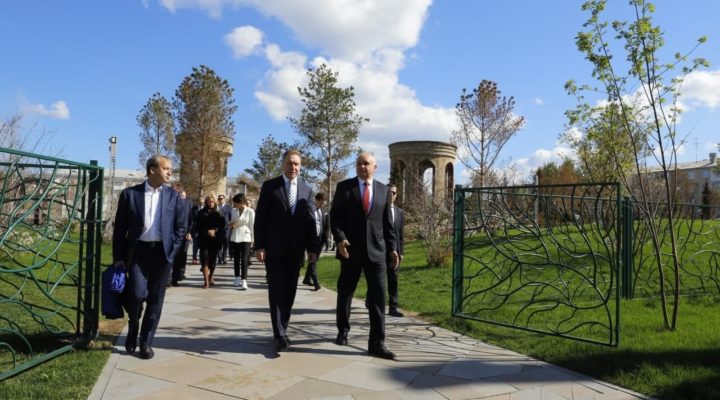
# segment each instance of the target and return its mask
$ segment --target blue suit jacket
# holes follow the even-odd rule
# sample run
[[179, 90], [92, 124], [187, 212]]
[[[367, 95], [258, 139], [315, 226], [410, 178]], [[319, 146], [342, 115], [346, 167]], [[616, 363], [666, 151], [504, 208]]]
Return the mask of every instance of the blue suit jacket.
[[[144, 226], [144, 200], [145, 182], [141, 184], [124, 189], [121, 193], [118, 202], [113, 235], [113, 262], [122, 261], [128, 266], [137, 247], [138, 241]], [[165, 257], [168, 263], [172, 263], [176, 254], [180, 247], [187, 225], [187, 217], [184, 211], [184, 204], [177, 192], [168, 187], [163, 187], [160, 196], [160, 217], [161, 233]]]

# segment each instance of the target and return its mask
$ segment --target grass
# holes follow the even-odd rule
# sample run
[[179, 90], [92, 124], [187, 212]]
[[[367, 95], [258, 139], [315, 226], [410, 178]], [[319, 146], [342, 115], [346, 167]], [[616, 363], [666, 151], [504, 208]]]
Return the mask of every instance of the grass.
[[[415, 241], [405, 244], [406, 255], [399, 278], [401, 308], [442, 327], [543, 360], [655, 397], [668, 400], [683, 399], [720, 399], [720, 329], [720, 296], [684, 297], [680, 306], [679, 327], [675, 332], [664, 329], [659, 304], [651, 299], [621, 301], [621, 324], [620, 343], [617, 348], [590, 344], [551, 336], [542, 335], [451, 316], [452, 272], [451, 268], [427, 268], [420, 242]], [[340, 263], [332, 257], [324, 257], [317, 263], [321, 285], [335, 289]], [[362, 278], [355, 293], [361, 299], [366, 294], [366, 286]]]
[[[77, 303], [76, 272], [69, 265], [77, 262], [78, 244], [72, 240], [64, 243], [55, 251], [47, 251], [53, 261], [31, 271], [17, 271], [25, 265], [41, 264], [30, 250], [12, 252], [12, 259], [7, 258], [0, 260], [6, 269], [0, 275], [0, 291], [4, 298], [11, 297], [33, 306], [31, 312], [21, 304], [10, 302], [0, 303], [0, 315], [15, 324], [15, 329], [23, 333], [30, 341], [34, 356], [45, 354], [70, 343], [75, 329], [75, 308]], [[109, 356], [115, 340], [124, 327], [125, 320], [106, 321], [101, 317], [98, 337], [85, 348], [73, 350], [0, 382], [0, 399], [83, 399], [87, 398]], [[18, 354], [18, 365], [28, 362], [32, 357], [26, 346], [11, 335], [2, 335], [0, 342], [10, 343]], [[0, 370], [4, 372], [13, 368], [12, 357], [7, 348], [0, 348]], [[108, 263], [111, 257], [110, 246], [103, 246], [103, 262]], [[35, 243], [33, 250], [41, 250], [43, 243]], [[45, 324], [37, 323], [40, 318]], [[61, 282], [56, 287], [54, 282]]]

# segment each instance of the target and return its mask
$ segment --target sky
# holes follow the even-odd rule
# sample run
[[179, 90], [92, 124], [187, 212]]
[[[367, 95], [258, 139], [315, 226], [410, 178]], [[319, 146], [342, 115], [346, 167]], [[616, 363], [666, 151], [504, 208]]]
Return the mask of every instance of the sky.
[[[375, 154], [379, 166], [377, 178], [386, 181], [389, 174], [388, 144], [399, 141], [418, 140], [448, 141], [457, 124], [454, 109], [463, 88], [473, 89], [484, 79], [496, 81], [503, 95], [516, 99], [514, 113], [525, 118], [526, 124], [503, 149], [498, 166], [513, 166], [521, 177], [529, 176], [532, 169], [573, 154], [558, 138], [568, 127], [564, 112], [576, 104], [562, 87], [568, 79], [592, 84], [591, 66], [573, 44], [587, 17], [581, 10], [582, 1], [398, 0], [94, 0], [56, 1], [0, 1], [0, 118], [22, 115], [25, 135], [43, 138], [42, 151], [81, 163], [97, 159], [100, 165], [109, 166], [109, 137], [118, 137], [116, 168], [138, 169], [141, 146], [136, 115], [155, 91], [170, 99], [184, 77], [196, 66], [207, 65], [233, 86], [236, 103], [234, 153], [228, 164], [228, 175], [239, 175], [257, 155], [258, 145], [269, 134], [288, 143], [298, 138], [286, 118], [298, 116], [302, 105], [296, 89], [307, 84], [306, 70], [325, 63], [338, 73], [340, 86], [354, 86], [358, 113], [370, 120], [362, 126], [357, 143]], [[717, 0], [658, 0], [654, 20], [665, 31], [664, 61], [675, 53], [690, 50], [701, 35], [709, 38], [693, 55], [708, 59], [711, 65], [687, 77], [681, 100], [684, 108], [677, 135], [687, 139], [679, 154], [678, 162], [708, 158], [708, 152], [717, 150], [720, 103], [720, 4]], [[632, 10], [625, 0], [611, 0], [606, 14], [612, 19], [632, 19]], [[455, 180], [459, 183], [467, 182], [467, 172], [458, 162]]]

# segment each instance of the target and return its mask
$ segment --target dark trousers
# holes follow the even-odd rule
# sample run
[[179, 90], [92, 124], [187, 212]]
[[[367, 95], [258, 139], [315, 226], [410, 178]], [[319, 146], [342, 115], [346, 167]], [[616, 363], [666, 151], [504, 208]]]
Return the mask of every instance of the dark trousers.
[[[307, 283], [311, 284], [316, 287], [319, 287], [317, 272], [317, 263], [313, 262], [308, 264], [304, 278], [302, 283]], [[319, 259], [319, 257], [322, 250], [323, 245], [321, 243], [316, 252]]]
[[193, 260], [197, 260], [198, 256], [199, 246], [199, 241], [196, 235], [194, 238], [193, 236], [192, 246], [193, 250], [192, 251], [192, 256]]
[[228, 248], [229, 240], [225, 239], [229, 237], [229, 232], [226, 232], [225, 238], [224, 239], [221, 240], [220, 248], [219, 248], [217, 253], [218, 261], [225, 263], [227, 259], [228, 252]]
[[241, 277], [241, 279], [246, 280], [250, 258], [250, 247], [251, 243], [247, 242], [230, 242], [231, 252], [233, 258], [234, 266], [234, 273], [235, 277]]
[[350, 330], [350, 321], [351, 305], [354, 293], [361, 274], [364, 272], [368, 286], [367, 297], [367, 304], [370, 321], [370, 327], [369, 344], [383, 344], [385, 336], [385, 285], [386, 265], [373, 263], [366, 259], [364, 260], [341, 260], [341, 269], [337, 286], [338, 293], [336, 310], [336, 319], [338, 331], [345, 334]]
[[182, 280], [186, 270], [187, 259], [187, 255], [189, 243], [186, 239], [183, 239], [181, 246], [174, 260], [172, 269], [171, 278], [172, 282], [177, 282]]
[[300, 272], [301, 262], [295, 263], [298, 265], [291, 266], [293, 263], [282, 262], [284, 260], [276, 261], [269, 258], [266, 261], [266, 268], [268, 275], [268, 291], [270, 310], [270, 314], [274, 337], [277, 338], [287, 336], [287, 330], [297, 289], [297, 282]]
[[[387, 267], [387, 282], [389, 302], [389, 309], [396, 309], [398, 306], [398, 275], [399, 269], [394, 269], [390, 267]], [[387, 265], [390, 265], [390, 261], [388, 259]]]
[[[137, 293], [142, 291], [134, 287], [126, 288], [128, 295], [126, 307], [129, 318], [129, 335], [137, 334], [140, 318], [142, 314], [142, 324], [139, 328], [139, 343], [151, 346], [161, 315], [167, 283], [172, 264], [167, 262], [164, 253], [162, 242], [151, 247], [145, 244], [139, 244], [135, 253], [134, 260], [129, 269], [129, 274], [137, 277], [129, 279], [132, 286], [140, 285], [146, 282], [147, 286], [147, 298], [138, 298]], [[145, 303], [145, 309], [143, 314], [143, 303]]]

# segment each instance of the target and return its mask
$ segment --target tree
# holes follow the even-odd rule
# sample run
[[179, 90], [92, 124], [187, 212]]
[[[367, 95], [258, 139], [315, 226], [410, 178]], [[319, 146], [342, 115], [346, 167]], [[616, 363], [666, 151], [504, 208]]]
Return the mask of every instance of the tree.
[[496, 161], [503, 147], [508, 141], [524, 124], [524, 117], [516, 116], [512, 113], [515, 103], [514, 98], [501, 97], [496, 83], [488, 80], [482, 80], [478, 86], [470, 93], [463, 87], [459, 102], [456, 106], [456, 114], [460, 127], [452, 133], [451, 142], [459, 148], [460, 160], [469, 169], [475, 172], [481, 188], [486, 185], [486, 177]]
[[139, 155], [140, 164], [144, 167], [146, 160], [152, 156], [158, 154], [167, 155], [176, 162], [175, 149], [175, 135], [174, 122], [171, 103], [163, 96], [159, 93], [155, 93], [142, 108], [137, 117], [137, 122], [141, 129], [140, 137], [143, 148]]
[[[620, 127], [623, 140], [631, 148], [633, 172], [628, 173], [624, 171], [617, 158], [613, 161], [622, 181], [635, 203], [638, 216], [648, 229], [651, 238], [657, 271], [664, 324], [667, 328], [676, 329], [680, 297], [680, 266], [674, 218], [675, 210], [674, 185], [670, 176], [676, 169], [676, 155], [681, 141], [677, 137], [676, 122], [680, 111], [677, 103], [683, 77], [701, 66], [707, 66], [708, 62], [701, 57], [688, 61], [688, 56], [706, 39], [701, 37], [691, 51], [685, 54], [676, 53], [672, 62], [664, 63], [657, 58], [664, 43], [663, 30], [653, 24], [651, 15], [655, 10], [654, 5], [644, 0], [631, 0], [629, 4], [634, 12], [632, 21], [612, 21], [612, 37], [620, 41], [625, 51], [624, 61], [612, 55], [617, 46], [608, 41], [608, 22], [600, 19], [606, 4], [606, 0], [589, 0], [581, 7], [591, 15], [583, 26], [588, 30], [577, 34], [576, 41], [577, 47], [593, 65], [592, 77], [598, 81], [598, 89], [588, 85], [578, 87], [570, 80], [565, 86], [575, 92], [597, 93], [604, 97], [604, 101], [617, 109], [615, 125]], [[665, 207], [662, 218], [657, 218], [656, 210], [657, 202], [651, 196], [653, 174], [646, 173], [644, 149], [652, 149], [660, 168], [660, 179]], [[673, 287], [672, 316], [668, 315], [666, 292], [666, 268], [670, 268], [672, 275], [671, 282]], [[682, 67], [682, 73], [666, 84], [665, 79], [676, 67]], [[601, 121], [590, 126], [601, 133], [608, 134]], [[577, 96], [581, 109], [592, 110], [583, 97]], [[669, 238], [669, 243], [662, 243], [665, 235]]]
[[198, 186], [200, 196], [209, 187], [213, 187], [227, 176], [227, 166], [216, 154], [232, 144], [232, 139], [235, 133], [232, 115], [237, 108], [234, 104], [233, 91], [228, 82], [220, 77], [209, 67], [202, 65], [198, 67], [194, 67], [191, 74], [185, 77], [176, 91], [173, 101], [178, 129], [177, 145], [182, 155], [191, 159], [189, 171], [183, 171], [183, 175]]
[[261, 185], [265, 181], [282, 174], [282, 156], [290, 147], [284, 142], [277, 142], [271, 133], [261, 141], [263, 142], [258, 146], [257, 158], [252, 161], [252, 167], [243, 170], [251, 176], [254, 181]]
[[307, 87], [298, 87], [298, 92], [304, 105], [299, 118], [289, 118], [290, 123], [304, 141], [303, 147], [310, 151], [306, 153], [307, 162], [303, 161], [309, 171], [317, 171], [328, 195], [331, 199], [334, 180], [335, 176], [344, 176], [351, 161], [347, 161], [356, 151], [355, 144], [361, 124], [369, 120], [355, 113], [354, 87], [342, 88], [337, 86], [338, 72], [333, 72], [327, 65], [323, 64], [314, 70], [307, 70], [309, 81]]
[[717, 207], [720, 203], [720, 195], [716, 189], [711, 188], [707, 180], [706, 180], [704, 184], [702, 192], [701, 207], [701, 215], [703, 219], [710, 219], [717, 214], [718, 207]]
[[[565, 112], [571, 129], [566, 129], [565, 133], [561, 135], [561, 140], [569, 144], [577, 156], [582, 174], [589, 182], [605, 182], [620, 181], [623, 175], [632, 170], [637, 155], [641, 159], [645, 159], [652, 151], [645, 145], [648, 132], [645, 130], [633, 131], [626, 131], [627, 125], [623, 123], [623, 117], [621, 113], [627, 113], [628, 117], [634, 114], [634, 109], [627, 104], [623, 109], [616, 103], [603, 104], [592, 107], [584, 101], [584, 98], [573, 82], [568, 82], [565, 87], [569, 94], [575, 96], [578, 101], [576, 108]], [[634, 153], [633, 142], [639, 145], [639, 154]], [[576, 135], [578, 128], [583, 134]], [[639, 125], [633, 128], [647, 128]]]

